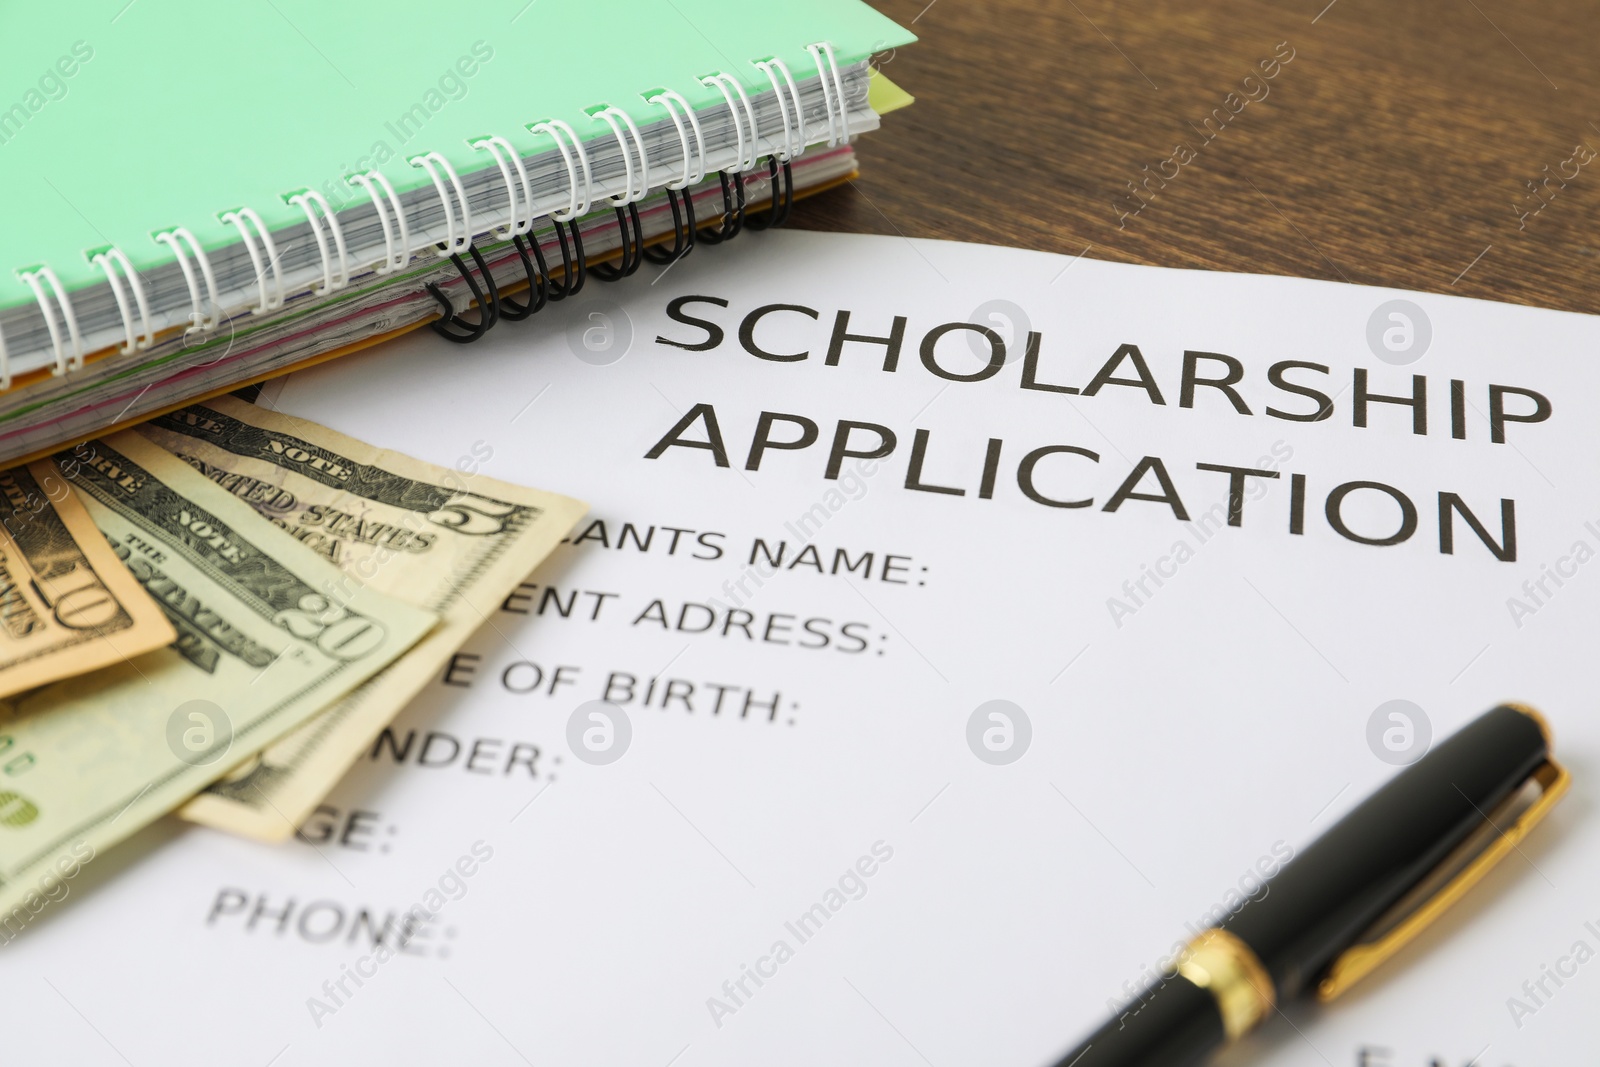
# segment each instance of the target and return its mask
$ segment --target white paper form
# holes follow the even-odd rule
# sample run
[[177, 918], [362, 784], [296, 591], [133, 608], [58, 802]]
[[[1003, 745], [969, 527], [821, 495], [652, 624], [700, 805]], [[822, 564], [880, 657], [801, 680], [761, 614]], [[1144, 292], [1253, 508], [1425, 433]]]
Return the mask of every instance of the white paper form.
[[1600, 977], [1600, 838], [1592, 782], [1600, 767], [1594, 648], [1599, 609], [1600, 322], [1591, 317], [1313, 281], [1152, 269], [989, 247], [794, 233], [743, 236], [725, 249], [562, 303], [462, 349], [422, 335], [291, 378], [280, 408], [391, 448], [588, 499], [594, 511], [348, 776], [302, 840], [274, 849], [171, 823], [94, 862], [0, 956], [9, 1048], [17, 1062], [245, 1063], [1046, 1064], [1099, 1024], [1174, 948], [1227, 911], [1427, 744], [1511, 698], [1542, 709], [1576, 785], [1552, 816], [1451, 915], [1339, 1002], [1273, 1018], [1228, 1063], [1502, 1066], [1576, 1062], [1591, 1045]]

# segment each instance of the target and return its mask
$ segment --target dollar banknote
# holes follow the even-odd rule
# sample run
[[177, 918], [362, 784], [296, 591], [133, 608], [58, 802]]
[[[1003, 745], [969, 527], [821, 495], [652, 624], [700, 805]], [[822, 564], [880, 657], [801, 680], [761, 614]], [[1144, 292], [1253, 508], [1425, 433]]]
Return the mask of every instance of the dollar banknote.
[[92, 671], [171, 644], [177, 635], [160, 608], [121, 561], [51, 461], [45, 460], [0, 473], [0, 697], [10, 696], [59, 679]]
[[170, 647], [0, 701], [0, 920], [50, 890], [67, 872], [186, 800], [249, 753], [281, 736], [371, 676], [419, 639], [437, 621], [432, 613], [346, 581], [334, 566], [171, 455], [130, 431], [87, 444], [54, 457], [96, 525], [140, 584], [160, 603], [178, 634]]
[[401, 709], [571, 529], [587, 506], [567, 497], [500, 482], [459, 468], [476, 464], [477, 456], [449, 469], [363, 443], [319, 425], [228, 397], [219, 397], [156, 419], [138, 430], [340, 568], [352, 582], [439, 613], [441, 625], [391, 667], [181, 809], [183, 817], [262, 840], [281, 840], [292, 833]]

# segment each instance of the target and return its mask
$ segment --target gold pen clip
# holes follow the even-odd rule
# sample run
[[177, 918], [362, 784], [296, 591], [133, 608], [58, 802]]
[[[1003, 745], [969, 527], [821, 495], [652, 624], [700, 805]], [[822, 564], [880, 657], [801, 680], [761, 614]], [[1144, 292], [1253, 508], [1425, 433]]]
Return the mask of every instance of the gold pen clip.
[[[1549, 758], [1550, 732], [1542, 717], [1530, 707], [1509, 705], [1535, 720], [1545, 735], [1547, 759], [1533, 771], [1528, 782], [1486, 817], [1484, 826], [1455, 849], [1434, 871], [1378, 919], [1366, 937], [1337, 957], [1317, 986], [1317, 998], [1325, 1002], [1336, 998], [1407, 944], [1458, 900], [1521, 842], [1531, 829], [1547, 815], [1571, 784], [1569, 772]], [[1537, 799], [1521, 810], [1509, 827], [1501, 832], [1497, 816], [1507, 816], [1525, 801], [1523, 795], [1529, 783], [1536, 783], [1542, 789]]]

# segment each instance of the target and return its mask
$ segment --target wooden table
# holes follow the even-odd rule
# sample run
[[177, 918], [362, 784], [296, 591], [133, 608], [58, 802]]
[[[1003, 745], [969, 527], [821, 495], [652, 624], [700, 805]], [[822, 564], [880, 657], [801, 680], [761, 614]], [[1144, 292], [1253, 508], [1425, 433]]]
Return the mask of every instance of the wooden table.
[[922, 38], [879, 64], [918, 100], [860, 143], [863, 175], [851, 186], [796, 205], [793, 226], [1001, 244], [1156, 265], [1295, 275], [1496, 299], [1591, 313], [1600, 308], [1600, 122], [1600, 8], [1580, 0], [1430, 0], [1409, 4], [1386, 0], [1143, 0], [874, 0], [877, 7]]

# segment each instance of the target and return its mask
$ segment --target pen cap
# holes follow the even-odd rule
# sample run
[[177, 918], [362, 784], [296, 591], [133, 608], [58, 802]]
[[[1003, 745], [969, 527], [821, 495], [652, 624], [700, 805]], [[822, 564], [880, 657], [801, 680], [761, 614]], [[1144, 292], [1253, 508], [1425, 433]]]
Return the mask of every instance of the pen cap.
[[[1358, 942], [1395, 907], [1424, 885], [1457, 849], [1487, 828], [1498, 807], [1515, 797], [1548, 760], [1549, 746], [1543, 722], [1533, 713], [1506, 704], [1490, 710], [1442, 742], [1397, 775], [1288, 863], [1270, 883], [1267, 894], [1246, 903], [1223, 927], [1252, 947], [1271, 977], [1281, 1003], [1322, 978], [1340, 955]], [[1494, 818], [1493, 828], [1503, 828], [1509, 818]]]

